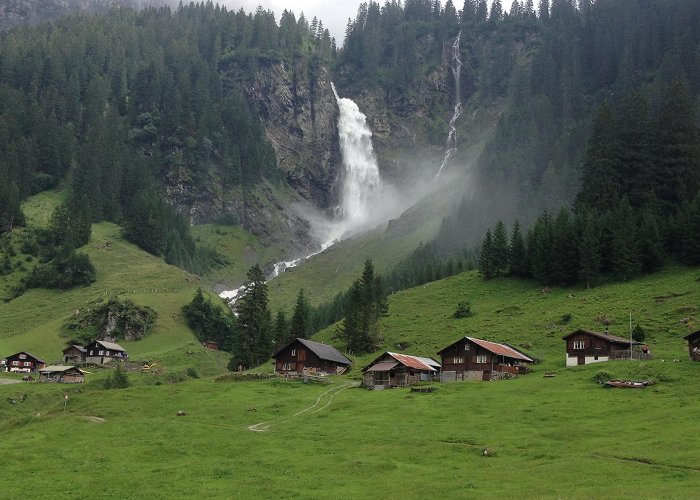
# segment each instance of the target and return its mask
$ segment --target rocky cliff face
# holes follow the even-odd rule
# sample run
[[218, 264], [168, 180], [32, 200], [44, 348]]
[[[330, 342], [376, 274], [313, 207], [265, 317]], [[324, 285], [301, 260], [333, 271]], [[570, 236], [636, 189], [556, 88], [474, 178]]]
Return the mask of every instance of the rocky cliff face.
[[83, 12], [91, 12], [95, 13], [104, 11], [116, 5], [121, 5], [136, 8], [141, 8], [148, 5], [162, 5], [165, 0], [0, 0], [0, 30], [6, 29], [23, 22], [35, 23], [54, 19], [64, 15], [68, 15]]
[[290, 66], [282, 62], [263, 62], [252, 78], [243, 84], [243, 90], [248, 100], [256, 106], [265, 123], [267, 136], [275, 150], [279, 166], [285, 174], [287, 182], [303, 197], [322, 209], [332, 208], [334, 201], [334, 186], [341, 164], [337, 128], [338, 107], [332, 91], [329, 71], [322, 66], [313, 71], [309, 69], [307, 61], [298, 60]]

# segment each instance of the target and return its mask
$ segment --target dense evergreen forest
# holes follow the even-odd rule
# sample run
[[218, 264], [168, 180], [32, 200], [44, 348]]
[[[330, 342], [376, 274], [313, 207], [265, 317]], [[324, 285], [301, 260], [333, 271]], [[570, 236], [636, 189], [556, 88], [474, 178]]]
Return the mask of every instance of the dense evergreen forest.
[[139, 11], [117, 8], [103, 16], [70, 17], [36, 27], [21, 27], [3, 34], [0, 46], [0, 233], [24, 223], [19, 204], [27, 196], [58, 186], [67, 186], [71, 194], [63, 210], [77, 209], [92, 222], [105, 220], [123, 224], [125, 236], [146, 250], [198, 273], [214, 263], [216, 256], [195, 247], [187, 222], [163, 197], [167, 184], [184, 184], [194, 190], [212, 185], [232, 190], [245, 200], [246, 192], [263, 179], [279, 181], [274, 152], [265, 138], [262, 122], [236, 88], [236, 75], [219, 72], [220, 59], [244, 58], [253, 64], [261, 57], [300, 57], [303, 50], [320, 58], [330, 57], [332, 49], [328, 34], [316, 20], [311, 24], [286, 12], [278, 28], [271, 12], [258, 9], [255, 14], [229, 12], [210, 3], [183, 5], [175, 13], [166, 7]]

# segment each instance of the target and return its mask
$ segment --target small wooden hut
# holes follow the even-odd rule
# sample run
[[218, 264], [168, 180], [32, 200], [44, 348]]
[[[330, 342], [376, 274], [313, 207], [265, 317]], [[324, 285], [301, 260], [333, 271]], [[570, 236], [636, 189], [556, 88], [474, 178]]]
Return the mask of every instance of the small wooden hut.
[[73, 366], [51, 365], [39, 370], [40, 376], [39, 381], [42, 382], [70, 383], [84, 383], [84, 373], [79, 369]]

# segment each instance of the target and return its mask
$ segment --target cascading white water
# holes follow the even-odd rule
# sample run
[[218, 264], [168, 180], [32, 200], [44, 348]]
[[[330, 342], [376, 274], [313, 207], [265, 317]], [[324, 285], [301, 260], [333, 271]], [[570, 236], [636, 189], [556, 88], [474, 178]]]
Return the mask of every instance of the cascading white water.
[[446, 150], [436, 177], [439, 177], [443, 169], [448, 164], [450, 157], [457, 151], [458, 133], [456, 127], [456, 122], [462, 112], [461, 97], [461, 71], [463, 64], [460, 58], [460, 48], [461, 30], [452, 45], [452, 59], [451, 70], [454, 78], [455, 90], [455, 102], [453, 115], [449, 123], [449, 130], [446, 145]]
[[338, 129], [344, 170], [342, 180], [342, 187], [340, 201], [340, 211], [346, 230], [354, 230], [368, 222], [369, 211], [381, 189], [381, 181], [377, 161], [374, 155], [372, 143], [372, 132], [366, 122], [366, 117], [359, 109], [356, 103], [347, 98], [340, 98], [333, 83], [331, 83], [332, 88], [339, 107]]
[[[268, 281], [278, 276], [287, 269], [293, 268], [331, 246], [345, 235], [351, 234], [372, 222], [369, 216], [386, 211], [386, 207], [380, 207], [379, 197], [382, 187], [381, 179], [371, 140], [372, 133], [366, 122], [366, 117], [352, 100], [339, 97], [334, 85], [330, 83], [339, 108], [338, 128], [341, 152], [343, 159], [343, 170], [339, 212], [340, 218], [328, 224], [318, 250], [296, 259], [274, 263], [271, 273], [267, 277]], [[233, 290], [225, 291], [219, 294], [233, 307], [236, 301], [245, 294], [247, 287], [243, 286]]]

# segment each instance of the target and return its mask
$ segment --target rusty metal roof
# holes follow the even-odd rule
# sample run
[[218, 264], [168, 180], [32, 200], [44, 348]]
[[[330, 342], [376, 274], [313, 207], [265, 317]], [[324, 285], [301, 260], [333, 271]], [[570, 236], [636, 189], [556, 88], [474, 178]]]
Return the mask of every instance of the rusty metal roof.
[[[583, 329], [579, 329], [561, 338], [565, 340], [571, 336], [575, 334], [582, 333], [586, 334], [617, 344], [621, 344], [630, 345], [630, 339], [609, 334], [609, 333], [596, 332]], [[632, 345], [643, 345], [643, 343], [635, 341], [631, 341]]]
[[395, 359], [404, 366], [420, 370], [435, 371], [440, 368], [440, 364], [430, 358], [426, 358], [409, 355], [387, 352], [388, 355]]
[[512, 346], [470, 337], [463, 337], [437, 353], [441, 354], [445, 351], [461, 341], [466, 340], [480, 346], [481, 347], [494, 354], [528, 362], [534, 362], [534, 360]]
[[465, 337], [470, 341], [494, 354], [524, 361], [533, 362], [534, 360], [514, 348], [507, 345], [469, 337]]
[[373, 365], [366, 369], [367, 372], [382, 372], [389, 371], [399, 364], [396, 362], [380, 362]]

